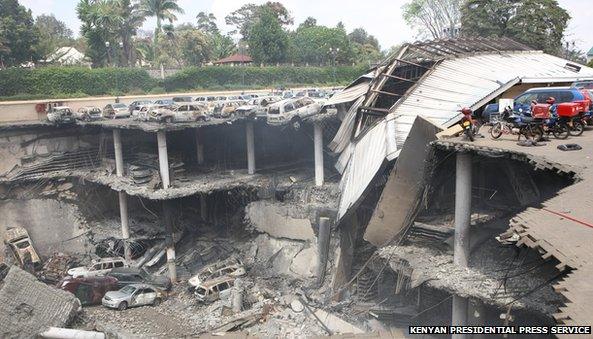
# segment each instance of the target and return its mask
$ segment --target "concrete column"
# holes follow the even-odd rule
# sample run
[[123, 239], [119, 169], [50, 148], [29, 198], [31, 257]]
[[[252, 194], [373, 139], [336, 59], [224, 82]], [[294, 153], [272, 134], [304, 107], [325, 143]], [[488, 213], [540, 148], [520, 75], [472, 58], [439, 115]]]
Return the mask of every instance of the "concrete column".
[[157, 138], [159, 161], [160, 171], [163, 188], [165, 189], [170, 187], [169, 167], [168, 162], [168, 158], [166, 136], [166, 131], [157, 131]]
[[206, 194], [204, 193], [203, 192], [200, 196], [199, 201], [200, 199], [200, 215], [203, 220], [206, 221], [208, 220], [208, 212], [207, 207]]
[[255, 156], [254, 133], [254, 127], [253, 122], [246, 122], [246, 136], [247, 154], [248, 170], [248, 174], [255, 174]]
[[201, 134], [199, 129], [196, 129], [195, 135], [196, 141], [197, 157], [197, 161], [198, 165], [200, 165], [204, 164], [204, 149], [203, 144], [201, 138]]
[[232, 309], [234, 313], [239, 313], [242, 311], [243, 299], [243, 286], [242, 281], [240, 278], [236, 279], [234, 283], [234, 287], [232, 293]]
[[166, 231], [166, 254], [169, 276], [169, 277], [174, 284], [177, 280], [176, 266], [175, 261], [176, 258], [175, 249], [174, 232], [172, 204], [171, 200], [163, 201], [163, 210], [164, 220]]
[[321, 125], [318, 123], [314, 123], [314, 147], [315, 169], [315, 180], [316, 186], [322, 186], [324, 183], [324, 171], [323, 148], [323, 134]]
[[[456, 180], [455, 203], [455, 225], [454, 248], [454, 263], [462, 267], [468, 267], [470, 248], [470, 237], [469, 237], [471, 213], [472, 160], [470, 153], [457, 153], [456, 160]], [[451, 322], [453, 326], [467, 325], [468, 315], [468, 299], [454, 295], [452, 305], [452, 318]], [[467, 338], [465, 334], [452, 335], [453, 339]]]
[[469, 233], [470, 229], [471, 207], [471, 197], [472, 175], [471, 155], [468, 153], [458, 153], [456, 160], [456, 180], [455, 203], [455, 225], [454, 248], [454, 263], [462, 267], [468, 267], [470, 243]]
[[[120, 212], [120, 217], [122, 233], [122, 238], [124, 242], [124, 256], [126, 260], [131, 261], [131, 254], [129, 242], [130, 235], [129, 228], [129, 221], [127, 201], [127, 194], [123, 191], [119, 191], [118, 193]], [[121, 131], [114, 128], [113, 133], [114, 150], [116, 166], [116, 175], [121, 178], [124, 174], [123, 151], [121, 139]]]
[[326, 217], [319, 217], [319, 226], [317, 244], [318, 255], [317, 272], [318, 283], [320, 286], [323, 282], [325, 275], [328, 254], [329, 250], [330, 234], [330, 219]]

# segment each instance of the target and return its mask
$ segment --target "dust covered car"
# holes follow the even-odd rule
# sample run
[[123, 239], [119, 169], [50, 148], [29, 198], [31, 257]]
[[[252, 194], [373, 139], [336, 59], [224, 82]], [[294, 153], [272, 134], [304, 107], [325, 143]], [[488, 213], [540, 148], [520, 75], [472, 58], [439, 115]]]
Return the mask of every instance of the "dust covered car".
[[246, 117], [251, 118], [266, 117], [268, 108], [270, 105], [281, 100], [281, 98], [277, 96], [266, 96], [264, 97], [259, 97], [249, 100], [247, 104], [239, 107], [235, 110], [238, 116]]
[[71, 108], [66, 106], [55, 106], [50, 109], [47, 113], [47, 120], [55, 124], [72, 123], [76, 122], [75, 121], [75, 117], [73, 112]]
[[224, 276], [228, 276], [236, 278], [245, 275], [246, 271], [241, 261], [235, 258], [231, 257], [223, 261], [208, 265], [204, 267], [195, 275], [188, 280], [189, 285], [194, 288], [200, 286], [200, 284], [209, 280], [216, 279]]
[[131, 116], [128, 106], [122, 103], [112, 103], [114, 104], [109, 104], [104, 107], [103, 112], [103, 117], [108, 118], [114, 119], [119, 118], [127, 118]]
[[105, 275], [115, 268], [128, 267], [129, 266], [125, 259], [120, 257], [110, 257], [108, 258], [102, 258], [97, 260], [93, 260], [91, 264], [87, 266], [76, 267], [68, 270], [67, 274], [75, 278], [80, 277], [88, 277], [101, 276]]
[[86, 278], [82, 277], [75, 278], [71, 276], [67, 276], [60, 280], [56, 286], [60, 289], [70, 292], [78, 298], [83, 306], [100, 304], [102, 299], [107, 292], [117, 290], [117, 279], [110, 277], [90, 277]]
[[102, 119], [102, 111], [99, 107], [91, 106], [87, 106], [79, 108], [75, 115], [76, 119], [81, 120], [87, 121], [96, 120]]
[[169, 290], [172, 286], [171, 280], [167, 276], [151, 275], [145, 270], [141, 268], [134, 268], [131, 267], [127, 268], [115, 268], [110, 271], [107, 275], [115, 278], [118, 280], [118, 286], [121, 287], [132, 284], [142, 283], [156, 286], [164, 290]]
[[242, 100], [237, 100], [235, 101], [228, 101], [221, 103], [214, 107], [213, 114], [215, 117], [224, 118], [229, 118], [234, 119], [237, 115], [236, 110], [237, 108], [246, 104], [246, 102]]
[[197, 299], [202, 302], [214, 302], [222, 297], [230, 294], [234, 285], [235, 278], [230, 276], [225, 276], [206, 281], [197, 286], [194, 292]]
[[160, 289], [148, 284], [130, 284], [116, 291], [110, 291], [105, 294], [101, 301], [102, 305], [109, 308], [114, 308], [120, 310], [124, 310], [130, 307], [135, 307], [148, 305], [157, 306], [161, 303], [165, 295]]
[[292, 123], [295, 128], [299, 128], [302, 119], [319, 113], [321, 109], [322, 105], [309, 97], [300, 97], [302, 98], [284, 100], [270, 105], [267, 114], [267, 123], [271, 125], [279, 125], [287, 123]]
[[203, 121], [210, 120], [207, 107], [200, 104], [182, 104], [171, 109], [165, 108], [156, 108], [148, 111], [148, 120], [151, 121], [165, 122], [169, 123], [178, 122]]
[[32, 266], [31, 268], [36, 269], [40, 268], [41, 264], [41, 260], [33, 246], [27, 230], [21, 227], [14, 227], [6, 230], [4, 236], [4, 242], [11, 250], [15, 259], [19, 266], [26, 269]]

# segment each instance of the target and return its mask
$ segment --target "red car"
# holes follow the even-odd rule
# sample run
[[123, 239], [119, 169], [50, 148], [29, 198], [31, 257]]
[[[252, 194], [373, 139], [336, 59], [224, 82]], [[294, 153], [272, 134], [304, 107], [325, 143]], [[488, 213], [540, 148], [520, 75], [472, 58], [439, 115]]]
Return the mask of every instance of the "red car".
[[68, 276], [60, 281], [57, 285], [58, 288], [73, 293], [80, 301], [82, 305], [90, 305], [101, 304], [101, 301], [106, 292], [118, 290], [117, 285], [118, 281], [116, 278], [108, 276], [103, 276], [83, 278], [84, 277], [75, 278]]

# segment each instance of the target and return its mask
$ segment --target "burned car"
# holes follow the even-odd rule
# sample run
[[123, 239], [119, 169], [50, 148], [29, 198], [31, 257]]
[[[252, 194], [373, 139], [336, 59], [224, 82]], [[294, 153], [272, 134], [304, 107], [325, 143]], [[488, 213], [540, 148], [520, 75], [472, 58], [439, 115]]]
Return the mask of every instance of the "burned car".
[[99, 107], [91, 106], [80, 107], [75, 115], [76, 119], [85, 121], [98, 120], [102, 118], [102, 111]]
[[83, 306], [100, 304], [102, 299], [107, 292], [117, 290], [117, 279], [110, 277], [80, 277], [76, 278], [69, 276], [67, 276], [60, 281], [56, 286], [60, 289], [70, 292], [78, 298]]
[[129, 266], [125, 259], [120, 257], [112, 257], [108, 258], [102, 258], [98, 260], [93, 260], [93, 262], [88, 266], [75, 267], [67, 271], [68, 275], [69, 275], [75, 278], [80, 277], [88, 277], [101, 276], [105, 275], [115, 268], [129, 267]]
[[237, 108], [246, 104], [246, 102], [242, 100], [237, 100], [235, 101], [228, 101], [218, 104], [214, 107], [213, 114], [215, 117], [224, 118], [229, 118], [234, 119], [237, 115], [236, 110]]
[[47, 113], [47, 117], [48, 121], [54, 123], [54, 124], [73, 123], [75, 122], [75, 117], [73, 112], [71, 108], [66, 106], [55, 106], [50, 109]]
[[122, 103], [112, 103], [114, 104], [109, 104], [104, 107], [103, 112], [103, 117], [108, 118], [114, 119], [119, 118], [127, 118], [131, 116], [128, 106]]
[[27, 230], [21, 227], [14, 227], [6, 230], [4, 237], [4, 242], [11, 250], [18, 265], [26, 270], [30, 268], [33, 269], [38, 269], [41, 265], [41, 261], [36, 251], [33, 246]]
[[223, 261], [208, 265], [204, 267], [195, 275], [188, 280], [191, 287], [195, 288], [199, 286], [203, 283], [209, 280], [216, 279], [225, 276], [229, 276], [234, 278], [242, 276], [246, 274], [246, 271], [241, 261], [235, 258], [231, 257]]
[[165, 108], [156, 108], [148, 111], [148, 120], [151, 121], [165, 122], [170, 123], [176, 122], [205, 121], [210, 120], [207, 107], [200, 104], [182, 104], [171, 109]]
[[118, 287], [123, 287], [127, 285], [141, 283], [153, 285], [158, 287], [164, 290], [169, 290], [172, 285], [171, 281], [168, 277], [162, 276], [152, 275], [145, 270], [141, 268], [114, 268], [106, 275], [116, 278], [118, 281]]
[[114, 308], [122, 311], [130, 307], [134, 307], [147, 305], [158, 306], [165, 296], [164, 293], [155, 287], [147, 284], [130, 284], [116, 291], [107, 292], [101, 300], [102, 305], [109, 308]]
[[277, 96], [266, 96], [264, 97], [259, 97], [252, 99], [245, 105], [238, 107], [235, 112], [236, 112], [238, 116], [253, 118], [263, 117], [264, 119], [267, 115], [268, 106], [281, 100], [281, 98]]
[[213, 302], [219, 299], [227, 294], [230, 294], [234, 285], [235, 278], [228, 276], [224, 276], [216, 279], [206, 281], [197, 286], [194, 293], [197, 299], [202, 302]]
[[291, 122], [295, 128], [299, 128], [301, 121], [305, 118], [320, 112], [322, 105], [309, 97], [300, 97], [302, 98], [284, 100], [271, 105], [270, 106], [267, 113], [267, 123], [271, 125], [279, 125]]

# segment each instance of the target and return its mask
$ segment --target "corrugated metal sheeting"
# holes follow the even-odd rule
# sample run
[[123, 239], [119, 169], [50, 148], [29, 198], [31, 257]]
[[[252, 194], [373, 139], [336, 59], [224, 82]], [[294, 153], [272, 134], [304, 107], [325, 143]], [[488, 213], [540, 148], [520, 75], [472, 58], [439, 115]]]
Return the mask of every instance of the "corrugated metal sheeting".
[[461, 107], [480, 108], [474, 106], [482, 99], [516, 78], [523, 79], [529, 79], [531, 83], [536, 83], [539, 78], [541, 83], [547, 83], [559, 79], [566, 81], [573, 81], [579, 78], [593, 78], [593, 69], [585, 66], [578, 72], [565, 67], [568, 61], [539, 51], [509, 52], [502, 54], [480, 54], [444, 60], [435, 66], [431, 73], [427, 75], [409, 95], [396, 104], [390, 114], [396, 116], [396, 134], [398, 138], [398, 145], [402, 145], [410, 130], [416, 116], [421, 115], [431, 120], [433, 123], [447, 127], [453, 124]]

